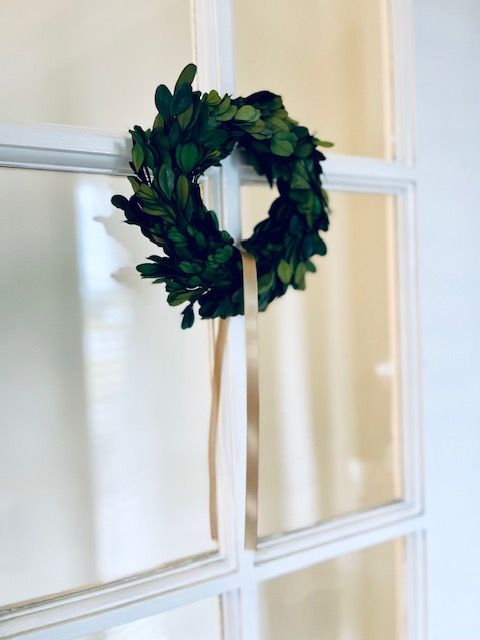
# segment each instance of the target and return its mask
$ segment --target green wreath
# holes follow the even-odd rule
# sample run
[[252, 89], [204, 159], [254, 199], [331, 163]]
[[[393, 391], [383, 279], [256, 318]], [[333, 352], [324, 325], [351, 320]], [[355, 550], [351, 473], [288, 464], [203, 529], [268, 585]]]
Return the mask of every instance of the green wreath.
[[128, 178], [135, 194], [129, 199], [117, 194], [112, 199], [112, 204], [125, 212], [126, 222], [140, 226], [143, 234], [163, 250], [164, 256], [149, 256], [150, 262], [136, 267], [144, 278], [153, 278], [155, 283], [165, 283], [170, 306], [188, 303], [183, 312], [182, 328], [191, 327], [194, 321], [194, 304], [198, 303], [201, 318], [227, 317], [243, 313], [242, 266], [240, 252], [229, 233], [219, 228], [217, 215], [206, 208], [202, 200], [198, 180], [205, 171], [231, 154], [237, 143], [245, 150], [248, 161], [260, 175], [265, 175], [271, 186], [275, 180], [280, 194], [270, 207], [268, 218], [256, 226], [253, 235], [241, 244], [255, 258], [258, 276], [259, 310], [264, 311], [271, 301], [283, 295], [290, 285], [296, 289], [305, 289], [305, 273], [316, 271], [311, 256], [326, 254], [326, 246], [318, 231], [328, 231], [328, 198], [321, 185], [321, 161], [326, 159], [316, 146], [333, 146], [312, 136], [307, 129], [289, 117], [280, 97], [268, 91], [261, 91], [244, 98], [221, 97], [215, 90], [202, 94], [191, 87], [197, 67], [190, 63], [180, 74], [173, 95], [164, 84], [156, 89], [155, 102], [158, 112], [151, 130], [136, 126], [130, 131], [133, 142], [131, 167], [135, 175]]

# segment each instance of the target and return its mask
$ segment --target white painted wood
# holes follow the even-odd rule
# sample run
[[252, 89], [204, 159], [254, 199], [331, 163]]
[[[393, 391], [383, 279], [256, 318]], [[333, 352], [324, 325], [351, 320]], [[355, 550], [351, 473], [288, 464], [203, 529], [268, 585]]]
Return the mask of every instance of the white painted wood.
[[400, 0], [389, 0], [389, 6], [390, 12], [389, 23], [392, 51], [392, 68], [394, 89], [393, 94], [393, 128], [395, 155], [396, 161], [407, 167], [413, 167], [415, 156], [414, 88], [414, 53], [411, 5], [415, 0], [410, 1]]
[[314, 548], [327, 547], [331, 544], [371, 532], [381, 531], [387, 527], [392, 527], [421, 516], [421, 507], [401, 501], [378, 508], [354, 514], [349, 514], [343, 517], [322, 523], [317, 526], [260, 540], [255, 563], [261, 564]]
[[8, 167], [70, 171], [124, 175], [129, 175], [129, 155], [131, 144], [127, 135], [110, 132], [101, 132], [66, 126], [6, 124], [0, 124], [0, 167]]
[[478, 61], [480, 57], [480, 4], [475, 0], [424, 0], [414, 2], [417, 110], [417, 173], [418, 187], [421, 339], [422, 346], [423, 408], [425, 431], [428, 597], [429, 639], [434, 640], [475, 640], [480, 637], [480, 618], [478, 614], [478, 595], [480, 591], [480, 501], [478, 487], [480, 464], [480, 299], [479, 218], [480, 186], [479, 134], [480, 86], [478, 79]]
[[426, 543], [425, 530], [418, 530], [405, 538], [405, 569], [404, 600], [405, 610], [404, 617], [405, 637], [420, 640], [427, 640], [427, 598]]
[[[13, 608], [0, 610], [0, 638], [21, 637], [29, 637], [35, 629], [63, 626], [78, 619], [89, 619], [93, 615], [98, 616], [98, 622], [92, 623], [96, 631], [116, 624], [120, 624], [170, 608], [162, 598], [162, 594], [177, 606], [208, 596], [212, 593], [210, 585], [219, 581], [221, 591], [231, 589], [222, 582], [235, 573], [235, 568], [229, 559], [220, 559], [215, 553], [202, 559], [190, 560], [183, 567], [177, 563], [170, 568], [163, 568], [114, 582], [64, 594], [59, 594], [44, 600], [37, 600], [20, 603]], [[119, 622], [115, 621], [112, 611], [117, 611]], [[186, 594], [189, 587], [196, 596]]]
[[420, 531], [427, 525], [423, 516], [400, 521], [390, 526], [386, 525], [374, 530], [341, 538], [333, 538], [328, 545], [313, 546], [278, 558], [263, 562], [257, 565], [255, 574], [258, 581], [269, 579], [295, 571], [328, 560], [390, 540], [415, 534]]

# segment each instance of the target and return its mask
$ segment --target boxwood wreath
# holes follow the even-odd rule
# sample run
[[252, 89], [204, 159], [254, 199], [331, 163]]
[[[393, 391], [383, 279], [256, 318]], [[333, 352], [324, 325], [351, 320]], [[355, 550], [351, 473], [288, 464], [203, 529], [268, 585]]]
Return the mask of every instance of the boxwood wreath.
[[150, 262], [136, 266], [142, 277], [154, 279], [154, 283], [165, 283], [170, 306], [187, 304], [183, 311], [182, 329], [191, 327], [194, 321], [194, 304], [198, 303], [201, 318], [228, 317], [243, 313], [242, 257], [230, 234], [220, 229], [216, 212], [207, 209], [201, 198], [199, 179], [210, 166], [218, 166], [238, 145], [244, 149], [247, 160], [259, 174], [265, 176], [271, 186], [276, 182], [279, 194], [270, 207], [267, 218], [256, 226], [252, 236], [240, 244], [255, 258], [258, 277], [258, 311], [264, 311], [272, 300], [283, 295], [289, 286], [304, 290], [306, 273], [316, 271], [311, 256], [326, 254], [326, 245], [318, 233], [328, 231], [329, 221], [328, 199], [321, 183], [321, 163], [326, 157], [316, 148], [333, 146], [311, 135], [308, 129], [289, 117], [281, 97], [269, 91], [261, 91], [246, 97], [220, 96], [215, 89], [205, 94], [191, 90], [197, 67], [191, 63], [180, 73], [173, 95], [164, 84], [156, 88], [155, 103], [158, 110], [152, 129], [144, 130], [137, 125], [130, 131], [133, 143], [131, 167], [135, 175], [128, 178], [135, 194], [129, 199], [117, 194], [112, 199], [112, 205], [124, 211], [127, 223], [138, 225], [144, 235], [163, 250], [164, 256], [151, 255]]

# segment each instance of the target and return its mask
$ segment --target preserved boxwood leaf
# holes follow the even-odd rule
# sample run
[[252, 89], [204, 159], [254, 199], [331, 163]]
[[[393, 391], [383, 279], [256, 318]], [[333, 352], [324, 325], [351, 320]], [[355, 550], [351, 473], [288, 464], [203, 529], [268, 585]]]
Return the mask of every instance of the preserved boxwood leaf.
[[173, 190], [175, 181], [175, 177], [173, 172], [171, 168], [165, 164], [160, 168], [159, 175], [159, 180], [161, 188], [169, 201], [172, 195]]
[[277, 269], [277, 274], [281, 281], [285, 284], [289, 284], [292, 278], [293, 274], [293, 267], [290, 263], [283, 259], [279, 263]]
[[188, 201], [189, 195], [189, 182], [185, 175], [180, 175], [177, 180], [176, 188], [177, 198], [181, 207], [184, 209]]
[[189, 173], [194, 167], [197, 162], [198, 158], [198, 149], [194, 143], [187, 143], [182, 147], [180, 155], [181, 167], [185, 173]]
[[188, 107], [192, 106], [192, 91], [190, 85], [186, 84], [182, 84], [179, 88], [175, 93], [172, 100], [171, 105], [171, 110], [173, 115], [178, 115], [185, 111]]
[[172, 99], [172, 95], [169, 90], [165, 85], [161, 85], [157, 87], [155, 94], [155, 104], [157, 109], [162, 116], [165, 120], [169, 119], [170, 113], [170, 107]]
[[243, 105], [237, 112], [235, 116], [235, 120], [246, 121], [251, 121], [256, 115], [256, 110], [253, 106], [249, 105]]
[[177, 92], [178, 88], [185, 84], [192, 85], [194, 79], [196, 74], [197, 68], [192, 62], [183, 69], [176, 83], [174, 91]]

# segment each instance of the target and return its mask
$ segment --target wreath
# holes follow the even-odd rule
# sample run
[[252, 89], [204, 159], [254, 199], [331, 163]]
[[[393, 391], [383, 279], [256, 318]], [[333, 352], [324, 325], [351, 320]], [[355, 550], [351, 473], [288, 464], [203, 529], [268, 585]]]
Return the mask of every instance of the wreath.
[[154, 279], [154, 283], [165, 283], [170, 306], [187, 304], [183, 311], [182, 329], [191, 327], [194, 321], [194, 304], [198, 303], [201, 318], [226, 317], [244, 313], [241, 254], [230, 234], [220, 229], [216, 212], [207, 209], [201, 198], [199, 179], [210, 166], [217, 166], [230, 155], [237, 144], [245, 150], [247, 162], [272, 185], [276, 182], [279, 194], [270, 207], [268, 217], [256, 226], [252, 236], [240, 244], [255, 259], [258, 277], [258, 309], [263, 312], [272, 300], [283, 295], [289, 286], [304, 290], [306, 273], [316, 271], [311, 256], [326, 254], [326, 246], [318, 232], [328, 230], [328, 198], [321, 184], [321, 162], [326, 157], [316, 148], [333, 146], [311, 135], [307, 129], [290, 118], [280, 96], [263, 90], [246, 97], [220, 96], [215, 89], [205, 94], [191, 90], [197, 67], [191, 63], [180, 73], [173, 95], [164, 84], [156, 88], [155, 103], [158, 110], [152, 129], [144, 130], [137, 125], [130, 131], [133, 143], [131, 167], [135, 175], [128, 177], [135, 194], [129, 199], [119, 194], [112, 197], [112, 205], [124, 211], [127, 223], [138, 225], [144, 235], [163, 250], [163, 256], [151, 255], [150, 262], [136, 266], [142, 277]]

